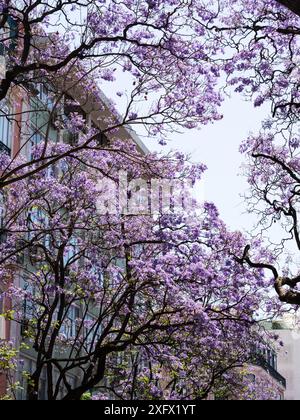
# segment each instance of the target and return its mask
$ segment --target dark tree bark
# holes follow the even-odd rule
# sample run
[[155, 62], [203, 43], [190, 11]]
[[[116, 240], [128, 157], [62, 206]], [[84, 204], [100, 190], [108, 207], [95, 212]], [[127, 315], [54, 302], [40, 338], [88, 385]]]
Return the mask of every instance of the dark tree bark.
[[298, 0], [277, 0], [278, 2], [279, 3], [284, 6], [291, 10], [292, 12], [296, 14], [300, 17], [300, 1]]

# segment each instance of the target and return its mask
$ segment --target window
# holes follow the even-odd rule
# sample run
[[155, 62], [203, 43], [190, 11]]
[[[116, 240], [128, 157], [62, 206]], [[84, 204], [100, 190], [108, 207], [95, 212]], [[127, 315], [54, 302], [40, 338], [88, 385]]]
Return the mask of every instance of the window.
[[96, 262], [92, 261], [93, 267], [92, 265], [91, 273], [93, 276], [93, 277], [98, 284], [96, 284], [100, 287], [103, 287], [104, 283], [104, 274], [103, 270]]
[[71, 339], [76, 337], [77, 329], [77, 320], [79, 317], [79, 309], [76, 307], [72, 306], [68, 311], [64, 320], [61, 330], [61, 334], [65, 335], [67, 339]]
[[48, 95], [49, 95], [48, 89], [46, 85], [42, 83], [40, 83], [38, 87], [38, 96], [40, 100], [44, 103], [47, 103], [48, 99]]
[[4, 339], [6, 338], [5, 323], [5, 318], [2, 316], [1, 315], [5, 310], [4, 296], [3, 293], [0, 288], [0, 339]]
[[5, 215], [5, 202], [3, 193], [0, 192], [0, 232], [4, 227], [5, 219], [4, 221]]
[[86, 315], [85, 320], [85, 335], [86, 343], [89, 345], [93, 344], [96, 345], [101, 336], [101, 328], [99, 325], [98, 319], [90, 315]]
[[[29, 231], [28, 234], [28, 240], [32, 240], [36, 235], [45, 232], [43, 231], [47, 229], [48, 222], [47, 217], [42, 209], [35, 206], [33, 207], [32, 207], [28, 214], [27, 225]], [[47, 239], [44, 240], [44, 244], [46, 247], [47, 243]]]
[[25, 298], [24, 296], [23, 307], [23, 315], [24, 324], [23, 326], [25, 331], [29, 321], [33, 319], [36, 313], [36, 306], [34, 301], [35, 293], [35, 289], [33, 285], [25, 280], [24, 286]]
[[[64, 257], [64, 265], [66, 266], [70, 264], [77, 254], [78, 252], [78, 242], [76, 238], [71, 238], [68, 245], [65, 250]], [[77, 265], [75, 261], [72, 265], [75, 267], [77, 266]]]
[[30, 143], [29, 158], [31, 161], [34, 160], [34, 151], [37, 145], [44, 141], [45, 141], [45, 137], [43, 133], [34, 125], [32, 123], [31, 128], [31, 134]]
[[7, 232], [5, 228], [5, 205], [4, 196], [0, 191], [0, 243], [2, 243], [6, 241], [7, 236]]
[[104, 147], [108, 147], [110, 144], [110, 142], [106, 135], [102, 133], [99, 127], [92, 121], [91, 124], [91, 128], [95, 130], [94, 135], [98, 134], [97, 135], [96, 138], [96, 142], [97, 142], [99, 146]]
[[36, 363], [32, 360], [28, 358], [24, 357], [21, 358], [23, 359], [19, 361], [18, 374], [18, 379], [20, 383], [20, 387], [17, 390], [17, 400], [26, 400], [27, 396], [28, 383], [27, 378], [24, 374], [25, 372], [30, 375], [35, 371], [36, 367]]
[[277, 369], [277, 357], [275, 353], [273, 352], [271, 352], [270, 363], [273, 369], [274, 368], [276, 371]]
[[4, 151], [8, 154], [10, 155], [11, 154], [12, 142], [12, 123], [10, 117], [12, 113], [12, 111], [9, 105], [3, 101], [1, 101], [0, 104], [0, 150]]
[[272, 350], [268, 349], [267, 352], [267, 361], [270, 366], [275, 369], [276, 367], [276, 356], [274, 352]]
[[53, 101], [51, 97], [51, 93], [49, 87], [44, 83], [40, 83], [38, 86], [38, 97], [41, 102], [50, 110], [54, 109], [53, 108]]
[[32, 264], [37, 262], [36, 258], [40, 251], [39, 245], [43, 245], [45, 248], [49, 249], [51, 242], [51, 236], [47, 231], [49, 224], [49, 220], [48, 216], [44, 211], [44, 210], [34, 205], [30, 210], [27, 217], [28, 241], [32, 241], [32, 245], [29, 249], [29, 254]]
[[10, 16], [9, 16], [6, 23], [4, 27], [0, 28], [0, 56], [3, 56], [7, 54], [7, 53], [15, 48], [17, 44], [18, 26], [17, 22]]
[[4, 27], [0, 28], [0, 55], [2, 56], [6, 55], [7, 47], [7, 43], [10, 39], [11, 35], [9, 27], [7, 23]]
[[0, 229], [3, 228], [4, 224], [5, 209], [4, 202], [4, 197], [2, 193], [0, 191]]

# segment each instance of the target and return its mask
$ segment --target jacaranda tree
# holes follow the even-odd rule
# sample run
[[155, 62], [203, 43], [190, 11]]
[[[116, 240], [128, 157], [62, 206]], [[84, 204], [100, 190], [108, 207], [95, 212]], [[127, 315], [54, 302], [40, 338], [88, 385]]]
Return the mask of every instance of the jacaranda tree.
[[[117, 212], [111, 212], [111, 204], [105, 212], [98, 202], [113, 200], [114, 192], [111, 185], [109, 191], [105, 191], [107, 178], [111, 182], [118, 172], [129, 168], [130, 177], [153, 181], [153, 174], [159, 179], [179, 181], [188, 177], [194, 182], [202, 173], [205, 167], [188, 165], [183, 156], [177, 154], [166, 158], [148, 154], [145, 158], [131, 146], [119, 144], [120, 152], [79, 152], [61, 161], [61, 165], [51, 172], [44, 170], [35, 175], [12, 184], [6, 191], [5, 238], [1, 246], [1, 276], [8, 283], [5, 295], [13, 303], [6, 316], [22, 327], [22, 346], [33, 346], [37, 366], [28, 379], [28, 399], [38, 399], [42, 376], [46, 371], [48, 399], [77, 400], [88, 392], [97, 389], [132, 398], [142, 396], [154, 397], [151, 374], [148, 380], [142, 369], [152, 365], [161, 395], [182, 398], [204, 398], [221, 387], [232, 392], [236, 389], [230, 375], [242, 375], [238, 370], [252, 362], [258, 348], [268, 345], [268, 339], [257, 323], [258, 317], [276, 311], [276, 304], [268, 296], [271, 284], [262, 271], [241, 265], [236, 255], [247, 243], [240, 233], [231, 233], [222, 222], [214, 205], [207, 203], [202, 208], [179, 211], [171, 196], [169, 212], [159, 197], [159, 209], [154, 214], [147, 210], [148, 204], [137, 212], [132, 204], [136, 190], [136, 184], [130, 184], [126, 192], [128, 199]], [[134, 372], [151, 386], [148, 390], [136, 389], [139, 380], [130, 385], [130, 376], [115, 371], [122, 368], [126, 370], [138, 369]], [[269, 258], [257, 241], [252, 245], [259, 258]], [[61, 153], [66, 145], [52, 146]], [[138, 365], [129, 359], [139, 357]], [[181, 200], [186, 200], [188, 195], [184, 191]], [[43, 149], [42, 143], [36, 153]], [[75, 375], [77, 382], [71, 382]]]
[[[13, 158], [0, 154], [0, 189], [4, 207], [1, 235], [0, 274], [12, 306], [4, 315], [22, 327], [22, 346], [32, 346], [36, 355], [36, 369], [28, 376], [28, 399], [37, 399], [43, 376], [46, 371], [48, 399], [78, 399], [96, 387], [127, 398], [160, 396], [205, 398], [210, 391], [225, 392], [240, 384], [237, 370], [251, 360], [254, 350], [266, 340], [255, 321], [265, 313], [271, 316], [277, 304], [268, 297], [271, 284], [265, 274], [265, 269], [273, 271], [276, 291], [283, 302], [299, 304], [298, 276], [279, 275], [276, 249], [264, 249], [262, 241], [230, 232], [220, 219], [214, 204], [205, 204], [202, 209], [179, 213], [172, 208], [167, 214], [161, 206], [155, 213], [141, 212], [133, 214], [118, 204], [115, 212], [98, 210], [108, 180], [118, 185], [118, 172], [127, 171], [131, 180], [139, 178], [146, 180], [140, 191], [145, 210], [149, 183], [153, 178], [170, 180], [198, 179], [205, 167], [188, 165], [182, 155], [163, 157], [149, 154], [142, 156], [127, 142], [121, 141], [123, 131], [138, 127], [149, 136], [163, 143], [174, 130], [195, 128], [222, 118], [218, 110], [222, 102], [222, 88], [242, 94], [256, 106], [270, 102], [270, 118], [264, 122], [261, 133], [250, 138], [241, 149], [249, 154], [249, 179], [253, 192], [252, 211], [260, 212], [262, 222], [284, 220], [285, 227], [299, 248], [297, 203], [299, 174], [297, 129], [299, 104], [299, 7], [296, 1], [193, 0], [21, 1], [0, 0], [0, 63], [5, 69], [0, 85], [1, 119], [17, 126], [22, 141]], [[21, 110], [8, 106], [14, 95], [24, 93], [26, 106]], [[81, 109], [102, 114], [99, 124], [90, 124], [81, 113]], [[4, 369], [14, 367], [14, 350], [5, 358]], [[242, 380], [239, 394], [249, 398], [251, 385], [242, 392]], [[101, 90], [110, 91], [110, 103], [103, 97]], [[108, 201], [113, 201], [114, 189], [109, 188]], [[122, 357], [120, 369], [116, 373], [117, 357]], [[123, 192], [130, 200], [135, 189]], [[80, 381], [70, 383], [75, 371]], [[65, 131], [72, 133], [66, 140]]]

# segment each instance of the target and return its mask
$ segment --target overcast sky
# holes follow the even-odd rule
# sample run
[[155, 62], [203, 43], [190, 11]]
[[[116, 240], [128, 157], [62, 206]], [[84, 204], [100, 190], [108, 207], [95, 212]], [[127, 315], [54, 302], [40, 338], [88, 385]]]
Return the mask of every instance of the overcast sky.
[[[197, 193], [198, 200], [212, 201], [217, 205], [222, 218], [231, 229], [246, 231], [251, 230], [255, 222], [255, 218], [246, 213], [246, 206], [242, 197], [249, 188], [245, 177], [241, 175], [241, 166], [245, 161], [245, 156], [241, 155], [239, 151], [240, 144], [251, 133], [257, 133], [261, 127], [262, 120], [270, 114], [270, 106], [266, 105], [256, 109], [252, 103], [245, 100], [238, 93], [233, 93], [231, 97], [227, 98], [222, 107], [223, 120], [204, 126], [199, 129], [189, 130], [179, 134], [175, 132], [169, 139], [167, 146], [160, 146], [155, 139], [148, 139], [140, 133], [144, 131], [139, 129], [137, 125], [133, 127], [138, 133], [142, 140], [151, 151], [161, 150], [166, 153], [171, 150], [178, 150], [187, 154], [191, 155], [191, 159], [194, 163], [201, 162], [206, 164], [208, 169]], [[113, 85], [104, 83], [101, 87], [108, 98], [116, 100], [118, 90], [126, 90], [131, 87], [130, 79], [127, 78], [121, 73]], [[117, 106], [122, 113], [121, 99]]]
[[246, 230], [251, 228], [254, 220], [245, 212], [246, 206], [241, 196], [248, 188], [246, 178], [239, 176], [241, 164], [246, 160], [239, 152], [239, 147], [242, 141], [247, 137], [250, 132], [257, 132], [260, 128], [261, 122], [267, 114], [268, 108], [254, 108], [252, 104], [243, 100], [237, 93], [227, 100], [223, 107], [224, 120], [206, 126], [199, 130], [188, 130], [182, 134], [175, 133], [168, 145], [162, 148], [153, 140], [142, 139], [151, 151], [159, 149], [165, 150], [174, 149], [182, 151], [191, 155], [193, 162], [204, 162], [208, 167], [204, 180], [204, 191], [199, 191], [199, 197], [203, 197], [207, 201], [212, 201], [217, 205], [224, 221], [233, 229]]

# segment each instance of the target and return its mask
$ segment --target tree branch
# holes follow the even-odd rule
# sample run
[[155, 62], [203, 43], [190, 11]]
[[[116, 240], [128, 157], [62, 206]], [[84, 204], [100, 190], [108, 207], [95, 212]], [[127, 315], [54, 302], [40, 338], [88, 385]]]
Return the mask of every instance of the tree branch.
[[277, 0], [278, 2], [279, 3], [287, 8], [294, 13], [300, 17], [300, 2], [297, 0]]

